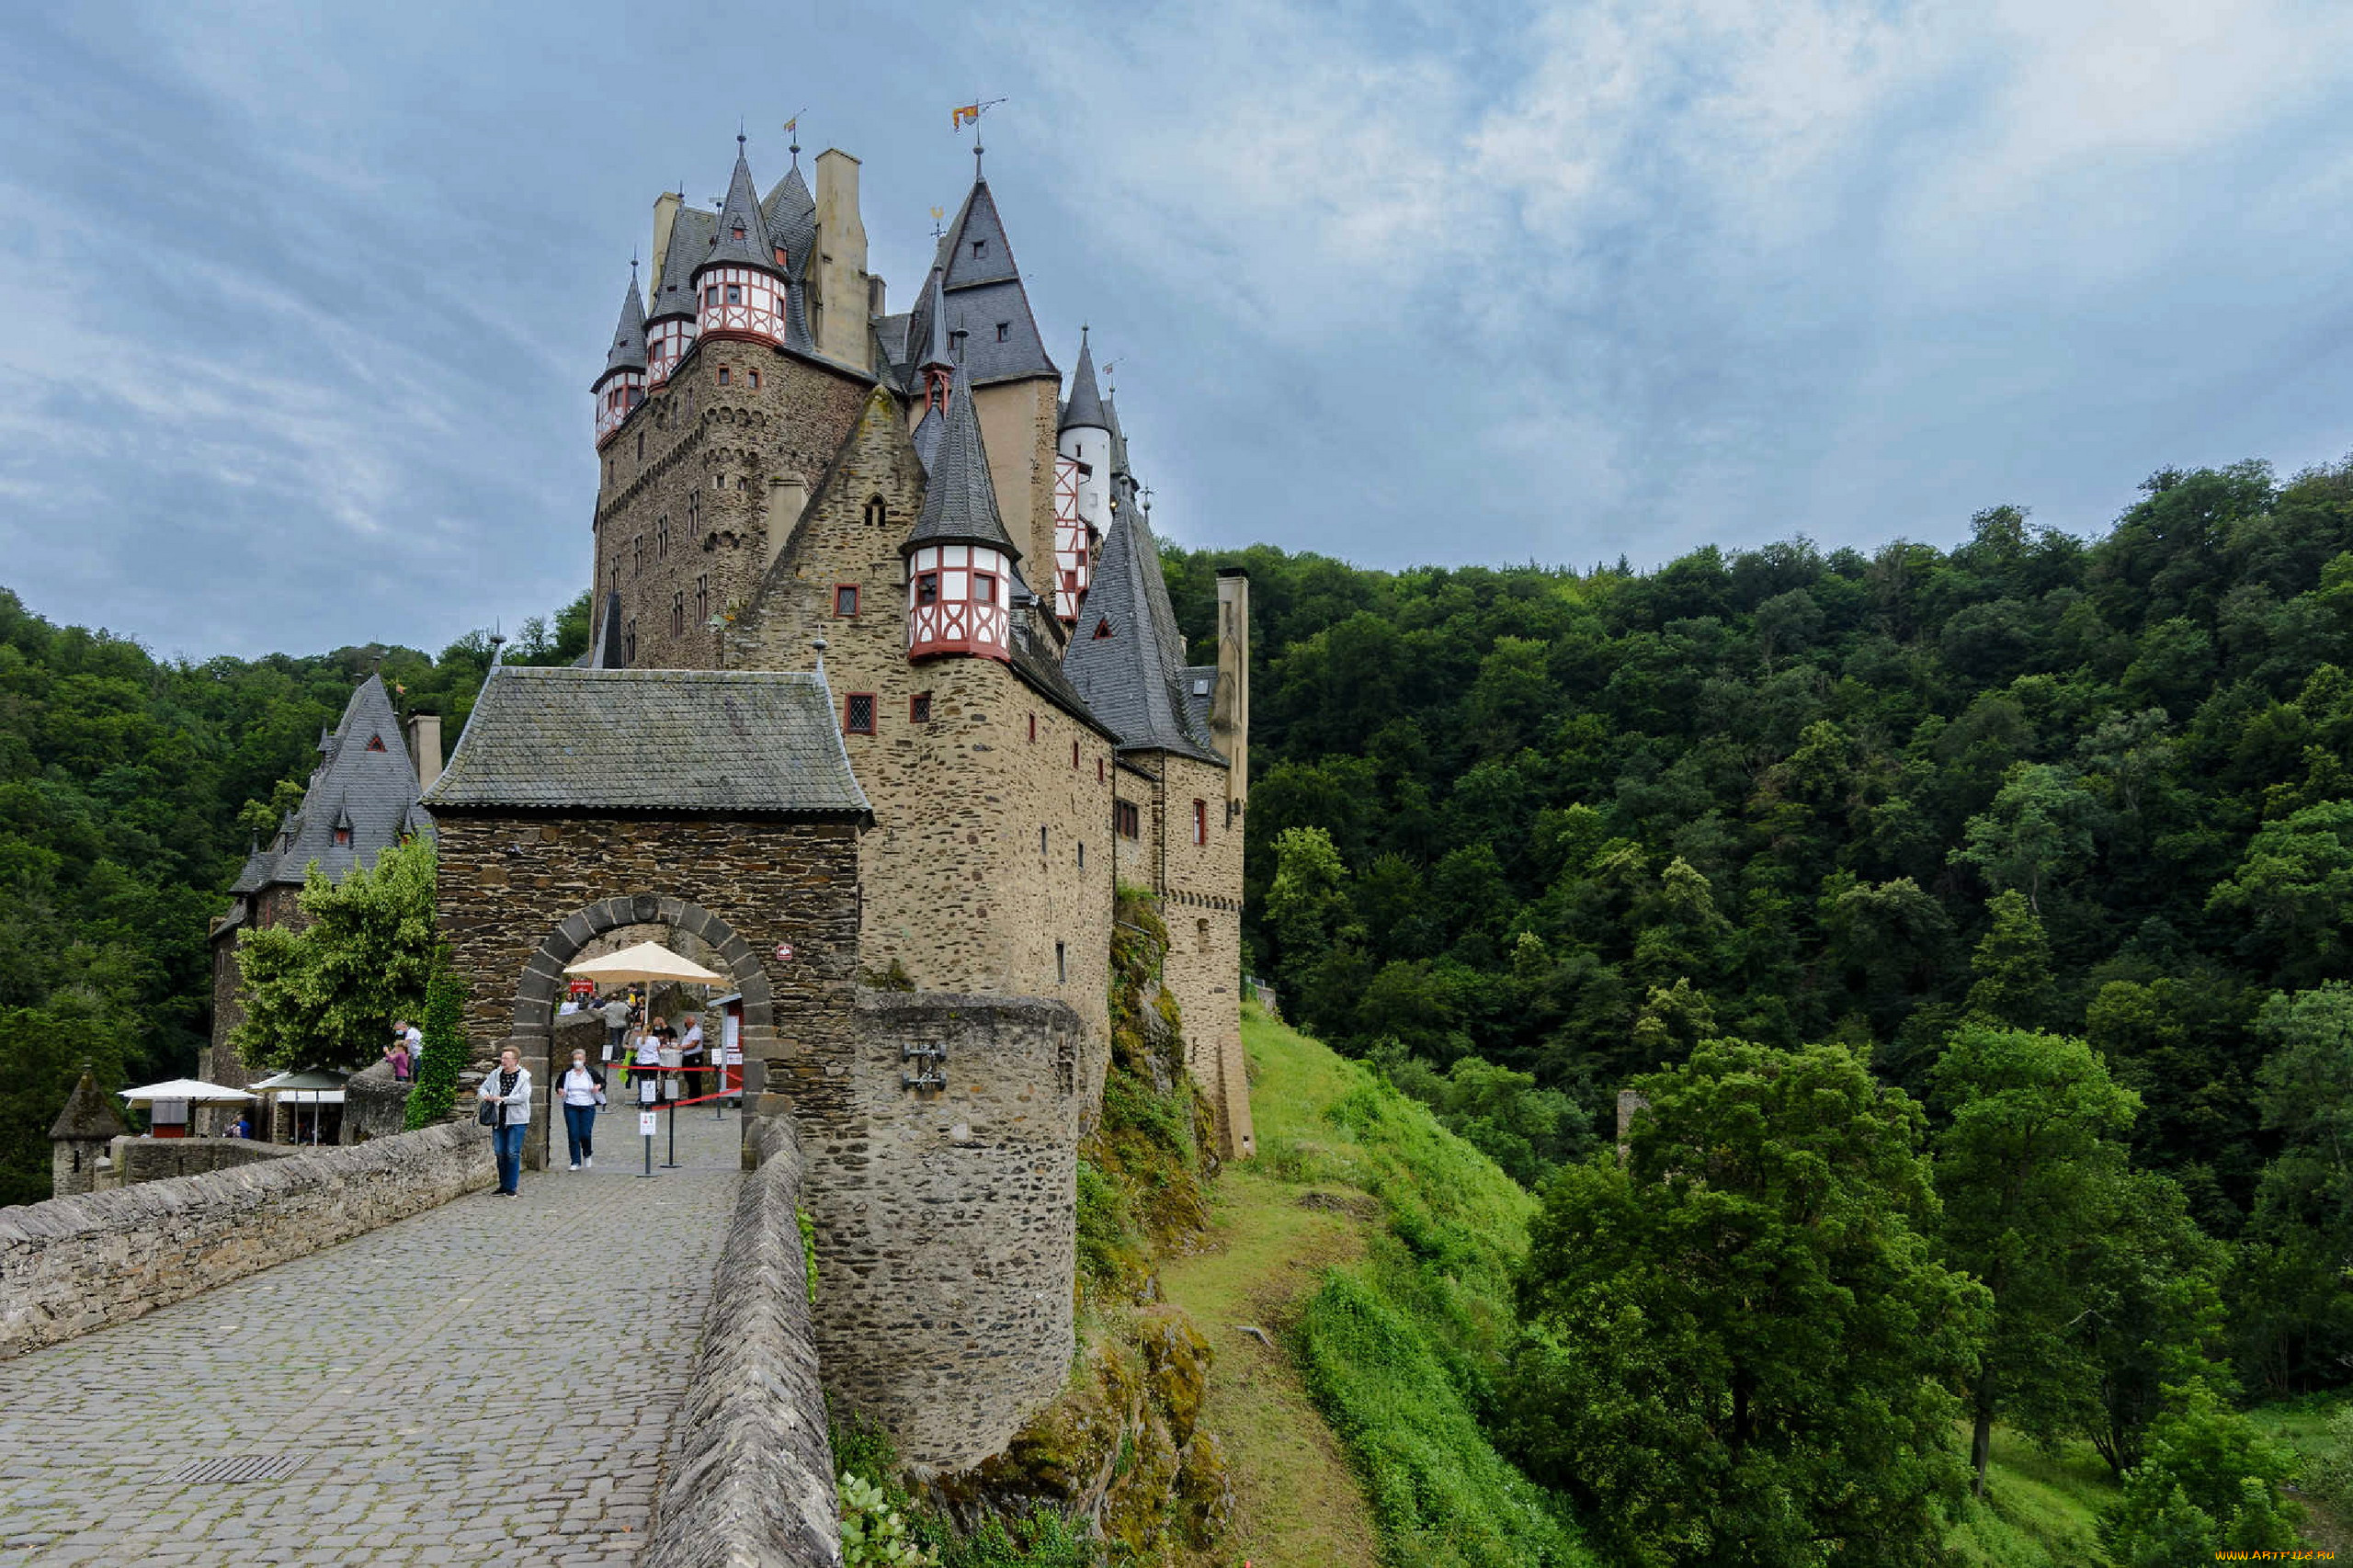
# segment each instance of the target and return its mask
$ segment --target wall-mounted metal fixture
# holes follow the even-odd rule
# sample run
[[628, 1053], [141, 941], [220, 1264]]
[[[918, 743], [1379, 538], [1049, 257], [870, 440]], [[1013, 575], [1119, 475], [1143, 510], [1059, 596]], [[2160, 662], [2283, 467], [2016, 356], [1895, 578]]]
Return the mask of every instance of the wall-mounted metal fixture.
[[915, 1071], [903, 1074], [903, 1089], [941, 1091], [947, 1086], [945, 1073], [946, 1051], [944, 1046], [903, 1046], [902, 1062], [915, 1063]]

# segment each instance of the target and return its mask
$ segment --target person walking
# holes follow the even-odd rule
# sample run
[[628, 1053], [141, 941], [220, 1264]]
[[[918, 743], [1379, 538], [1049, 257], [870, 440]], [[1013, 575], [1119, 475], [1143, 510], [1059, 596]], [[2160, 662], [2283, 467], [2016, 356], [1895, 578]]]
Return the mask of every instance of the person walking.
[[575, 1048], [572, 1053], [572, 1064], [560, 1078], [558, 1086], [563, 1108], [570, 1158], [570, 1170], [593, 1169], [593, 1128], [597, 1109], [606, 1104], [604, 1074], [589, 1065], [584, 1050]]
[[518, 1051], [510, 1046], [502, 1051], [498, 1066], [483, 1077], [476, 1092], [486, 1111], [486, 1124], [492, 1126], [499, 1181], [498, 1196], [517, 1196], [523, 1143], [530, 1116], [531, 1085], [529, 1070], [521, 1065]]
[[622, 1059], [621, 1051], [631, 1017], [631, 1006], [626, 996], [616, 994], [599, 1009], [607, 1029], [607, 1040], [604, 1061], [610, 1062]]

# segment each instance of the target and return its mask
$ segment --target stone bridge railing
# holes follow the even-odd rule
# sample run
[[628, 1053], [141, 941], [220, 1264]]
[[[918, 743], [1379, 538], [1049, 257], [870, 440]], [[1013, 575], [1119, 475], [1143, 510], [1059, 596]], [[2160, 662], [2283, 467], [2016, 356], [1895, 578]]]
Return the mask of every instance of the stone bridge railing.
[[467, 1122], [381, 1139], [356, 1148], [327, 1148], [200, 1175], [137, 1183], [108, 1191], [0, 1209], [0, 1360], [102, 1328], [415, 1214], [494, 1180], [488, 1131]]
[[805, 1255], [798, 1220], [803, 1157], [790, 1123], [782, 1118], [756, 1118], [747, 1141], [759, 1164], [745, 1180], [716, 1274], [700, 1352], [677, 1424], [643, 1568], [838, 1568], [842, 1562], [825, 1403], [812, 1338]]

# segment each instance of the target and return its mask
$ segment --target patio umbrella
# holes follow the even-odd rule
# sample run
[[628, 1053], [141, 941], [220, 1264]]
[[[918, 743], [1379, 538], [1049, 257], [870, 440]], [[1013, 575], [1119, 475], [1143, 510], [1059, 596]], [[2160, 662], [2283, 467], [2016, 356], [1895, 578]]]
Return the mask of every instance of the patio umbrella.
[[723, 977], [685, 959], [655, 942], [647, 941], [603, 957], [569, 966], [565, 972], [608, 983], [641, 983], [650, 984], [664, 983], [724, 983]]
[[244, 1091], [199, 1080], [181, 1079], [119, 1092], [129, 1105], [151, 1104], [157, 1100], [188, 1102], [193, 1104], [248, 1102], [258, 1097]]

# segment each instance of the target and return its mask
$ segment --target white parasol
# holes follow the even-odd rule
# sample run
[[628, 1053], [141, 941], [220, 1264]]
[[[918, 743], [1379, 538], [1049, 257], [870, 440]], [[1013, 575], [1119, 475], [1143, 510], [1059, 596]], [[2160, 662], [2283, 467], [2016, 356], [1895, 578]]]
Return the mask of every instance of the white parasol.
[[647, 941], [603, 957], [569, 966], [564, 972], [603, 983], [642, 983], [650, 984], [662, 983], [723, 983], [723, 977], [685, 959], [655, 942]]
[[184, 1102], [194, 1104], [251, 1102], [258, 1097], [244, 1091], [195, 1079], [179, 1079], [147, 1086], [119, 1091], [119, 1095], [129, 1105], [150, 1104], [159, 1100]]

